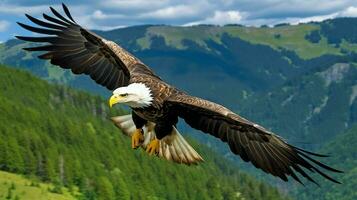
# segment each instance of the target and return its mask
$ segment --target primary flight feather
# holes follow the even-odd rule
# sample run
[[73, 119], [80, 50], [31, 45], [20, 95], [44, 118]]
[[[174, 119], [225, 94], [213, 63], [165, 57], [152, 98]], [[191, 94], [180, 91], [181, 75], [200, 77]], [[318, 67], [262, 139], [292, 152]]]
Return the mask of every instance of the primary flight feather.
[[179, 118], [184, 119], [187, 124], [194, 128], [219, 138], [228, 145], [233, 153], [239, 155], [245, 162], [250, 162], [256, 167], [261, 169], [265, 172], [279, 177], [286, 182], [289, 176], [301, 183], [297, 173], [309, 180], [316, 183], [304, 170], [316, 172], [331, 181], [338, 183], [337, 181], [326, 174], [321, 169], [334, 172], [340, 172], [312, 158], [311, 156], [325, 157], [324, 156], [298, 148], [289, 144], [280, 137], [260, 126], [240, 116], [220, 105], [200, 98], [191, 96], [167, 84], [148, 67], [138, 59], [114, 42], [109, 41], [82, 27], [75, 22], [66, 6], [62, 4], [66, 18], [50, 6], [53, 16], [43, 14], [45, 21], [26, 15], [32, 22], [41, 27], [35, 27], [19, 23], [23, 28], [36, 33], [48, 35], [44, 37], [31, 37], [17, 36], [17, 38], [25, 41], [47, 43], [43, 46], [24, 48], [29, 51], [42, 51], [46, 52], [38, 57], [42, 59], [50, 60], [51, 64], [70, 70], [75, 74], [87, 74], [97, 83], [113, 91], [113, 95], [109, 101], [110, 106], [121, 103], [131, 106], [132, 111], [131, 115], [112, 117], [113, 122], [132, 138], [132, 147], [136, 148], [140, 146], [145, 148], [147, 152], [179, 163], [192, 164], [203, 161], [202, 157], [190, 146], [177, 130], [175, 126]]

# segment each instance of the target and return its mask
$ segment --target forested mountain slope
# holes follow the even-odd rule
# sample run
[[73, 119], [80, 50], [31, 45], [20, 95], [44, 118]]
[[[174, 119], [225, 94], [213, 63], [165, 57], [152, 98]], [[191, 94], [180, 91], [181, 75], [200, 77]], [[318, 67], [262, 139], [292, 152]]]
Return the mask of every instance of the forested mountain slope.
[[333, 156], [328, 158], [329, 162], [345, 172], [339, 176], [339, 180], [343, 183], [340, 185], [332, 184], [327, 181], [321, 181], [321, 187], [311, 187], [310, 183], [307, 187], [302, 187], [297, 189], [294, 193], [297, 199], [307, 200], [311, 199], [318, 200], [333, 200], [337, 199], [352, 200], [357, 199], [357, 193], [356, 189], [357, 183], [357, 156], [356, 152], [357, 134], [357, 125], [355, 125], [347, 131], [339, 135], [330, 142], [321, 148], [323, 153], [333, 155]]
[[197, 166], [188, 166], [175, 164], [155, 157], [151, 157], [141, 150], [132, 150], [130, 146], [130, 140], [110, 123], [109, 117], [114, 114], [123, 113], [123, 111], [117, 110], [110, 112], [106, 103], [101, 97], [91, 95], [61, 86], [51, 85], [27, 73], [1, 66], [0, 74], [0, 169], [15, 173], [38, 177], [42, 181], [51, 182], [58, 186], [65, 186], [69, 188], [78, 187], [81, 193], [81, 199], [212, 199], [286, 199], [280, 197], [277, 190], [259, 182], [247, 175], [203, 145], [191, 141], [207, 162]]

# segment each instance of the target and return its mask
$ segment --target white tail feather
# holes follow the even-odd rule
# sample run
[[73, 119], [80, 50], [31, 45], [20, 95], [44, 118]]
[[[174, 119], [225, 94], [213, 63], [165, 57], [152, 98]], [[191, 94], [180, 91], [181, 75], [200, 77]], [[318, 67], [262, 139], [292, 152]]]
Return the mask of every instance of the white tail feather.
[[[188, 143], [178, 131], [174, 126], [173, 130], [170, 135], [166, 136], [160, 140], [160, 148], [158, 156], [178, 163], [182, 163], [190, 165], [191, 164], [196, 164], [203, 161], [203, 159]], [[125, 115], [123, 116], [112, 117], [112, 120], [117, 127], [121, 129], [124, 134], [128, 136], [132, 136], [132, 135], [135, 130], [135, 125], [132, 119], [132, 115]], [[149, 122], [143, 127], [144, 135], [144, 141], [140, 146], [145, 149], [148, 144], [157, 136], [154, 129], [156, 123]]]

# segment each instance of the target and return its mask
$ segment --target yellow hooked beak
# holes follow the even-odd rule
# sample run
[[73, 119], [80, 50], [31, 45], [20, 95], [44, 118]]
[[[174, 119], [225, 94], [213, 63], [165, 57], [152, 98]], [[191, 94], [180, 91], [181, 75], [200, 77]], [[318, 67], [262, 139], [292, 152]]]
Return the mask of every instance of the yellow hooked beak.
[[119, 103], [120, 103], [121, 99], [122, 99], [119, 95], [115, 94], [111, 96], [109, 100], [109, 106], [111, 109], [113, 105]]

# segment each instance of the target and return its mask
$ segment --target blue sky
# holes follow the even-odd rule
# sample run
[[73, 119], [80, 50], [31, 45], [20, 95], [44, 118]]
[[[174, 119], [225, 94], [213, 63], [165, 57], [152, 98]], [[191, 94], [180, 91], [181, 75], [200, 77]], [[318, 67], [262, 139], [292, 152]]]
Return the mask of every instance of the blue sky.
[[15, 35], [24, 35], [28, 34], [15, 23], [16, 21], [27, 22], [24, 16], [25, 13], [40, 17], [43, 12], [50, 13], [48, 6], [52, 6], [59, 9], [61, 2], [66, 3], [76, 21], [86, 28], [106, 30], [127, 26], [147, 24], [167, 24], [172, 25], [187, 26], [199, 24], [216, 24], [221, 25], [233, 23], [242, 24], [252, 26], [259, 26], [264, 24], [271, 25], [284, 22], [295, 24], [302, 22], [315, 21], [319, 21], [330, 18], [343, 17], [357, 17], [357, 0], [180, 0], [89, 0], [67, 1], [23, 0], [0, 0], [0, 41], [5, 41], [11, 38]]

